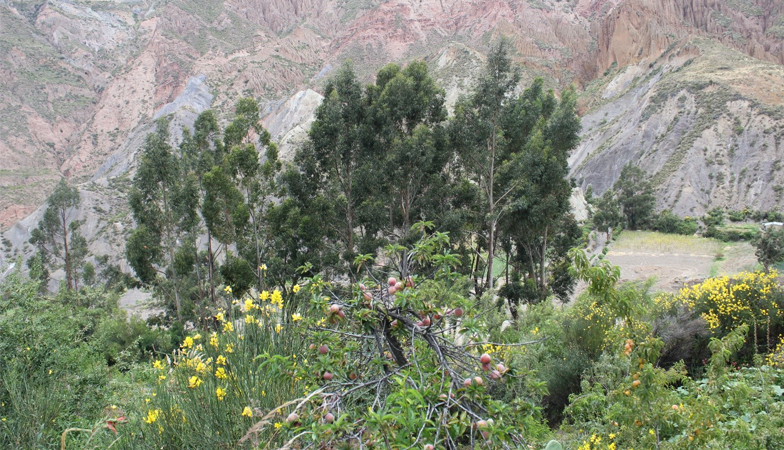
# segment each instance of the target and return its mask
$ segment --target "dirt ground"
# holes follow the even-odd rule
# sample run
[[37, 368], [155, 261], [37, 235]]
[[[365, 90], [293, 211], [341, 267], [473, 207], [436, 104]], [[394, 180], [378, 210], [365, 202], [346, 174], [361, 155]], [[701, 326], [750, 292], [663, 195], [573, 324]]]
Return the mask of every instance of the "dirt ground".
[[753, 247], [748, 242], [729, 243], [693, 236], [666, 235], [661, 233], [624, 231], [616, 241], [610, 244], [606, 258], [614, 264], [620, 266], [622, 281], [643, 280], [654, 277], [656, 280], [653, 286], [654, 291], [676, 292], [687, 284], [703, 280], [711, 276], [735, 274], [744, 271], [753, 270], [757, 265]]

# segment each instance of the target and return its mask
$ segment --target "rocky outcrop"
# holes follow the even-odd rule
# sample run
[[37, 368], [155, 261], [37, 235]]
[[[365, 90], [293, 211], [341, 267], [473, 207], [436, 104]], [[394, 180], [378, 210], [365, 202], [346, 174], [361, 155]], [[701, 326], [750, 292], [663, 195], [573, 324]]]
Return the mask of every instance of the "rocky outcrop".
[[[79, 184], [80, 206], [69, 213], [71, 219], [82, 221], [81, 232], [88, 242], [89, 260], [95, 264], [97, 256], [105, 255], [109, 257], [108, 263], [119, 265], [122, 270], [130, 271], [129, 267], [123, 255], [127, 235], [134, 226], [127, 201], [137, 155], [144, 143], [146, 136], [155, 130], [155, 122], [148, 122], [131, 131], [128, 137], [98, 170], [89, 181]], [[193, 129], [193, 125], [199, 114], [209, 108], [213, 97], [208, 88], [203, 74], [190, 79], [182, 93], [171, 102], [160, 108], [155, 114], [155, 118], [167, 118], [173, 146], [180, 142], [184, 128]], [[28, 243], [31, 233], [43, 216], [46, 206], [42, 205], [2, 234], [3, 250], [0, 254], [0, 270], [21, 258], [26, 261], [35, 251]], [[60, 279], [55, 272], [52, 279]]]
[[297, 93], [275, 108], [263, 118], [262, 124], [270, 133], [273, 141], [279, 144], [279, 157], [284, 161], [293, 161], [295, 151], [307, 138], [308, 131], [315, 118], [315, 111], [323, 100], [323, 96], [309, 89]]
[[597, 83], [595, 97], [601, 100], [583, 118], [583, 139], [571, 160], [572, 174], [583, 188], [592, 187], [595, 194], [600, 195], [616, 181], [624, 165], [630, 163], [642, 167], [652, 176], [658, 192], [658, 209], [669, 208], [681, 215], [699, 216], [712, 207], [766, 211], [781, 208], [784, 203], [784, 181], [780, 161], [784, 154], [781, 140], [784, 132], [784, 67], [752, 58], [708, 40], [696, 39], [677, 48], [652, 66], [642, 63], [613, 72]]
[[594, 21], [593, 32], [597, 40], [597, 53], [586, 55], [582, 68], [586, 70], [585, 76], [590, 80], [613, 65], [620, 67], [644, 61], [652, 61], [676, 43], [692, 36], [709, 37], [757, 59], [784, 64], [784, 34], [772, 30], [774, 24], [784, 11], [784, 3], [767, 0], [723, 1], [719, 0], [626, 0], [615, 5], [599, 20]]

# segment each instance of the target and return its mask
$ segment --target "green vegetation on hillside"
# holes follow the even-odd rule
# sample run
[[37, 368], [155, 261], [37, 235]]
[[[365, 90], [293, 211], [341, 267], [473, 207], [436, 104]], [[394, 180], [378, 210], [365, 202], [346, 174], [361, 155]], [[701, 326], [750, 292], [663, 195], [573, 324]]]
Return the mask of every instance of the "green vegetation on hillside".
[[[283, 165], [253, 99], [240, 99], [225, 127], [211, 111], [203, 112], [174, 148], [164, 119], [144, 143], [128, 197], [135, 224], [125, 252], [139, 282], [164, 306], [164, 313], [144, 323], [119, 312], [116, 291], [76, 284], [78, 255], [65, 256], [78, 236], [78, 226], [67, 220], [80, 195], [63, 183], [55, 193], [33, 242], [40, 246], [27, 280], [18, 268], [0, 288], [0, 445], [11, 448], [199, 449], [203, 448], [540, 449], [608, 449], [781, 448], [784, 411], [784, 292], [774, 271], [709, 278], [671, 295], [650, 292], [651, 283], [620, 284], [620, 268], [577, 249], [592, 225], [579, 226], [569, 212], [568, 156], [576, 145], [580, 126], [571, 89], [557, 96], [539, 80], [517, 93], [518, 73], [503, 42], [495, 47], [473, 92], [456, 103], [454, 118], [447, 117], [443, 93], [422, 62], [384, 67], [371, 85], [362, 85], [348, 63], [330, 79], [307, 140], [291, 164]], [[592, 224], [609, 233], [609, 228], [652, 228], [680, 235], [636, 234], [622, 244], [688, 249], [696, 240], [697, 220], [655, 212], [651, 183], [634, 166], [627, 166], [615, 188], [596, 201]], [[62, 254], [68, 281], [56, 296], [44, 292], [44, 265], [49, 255]], [[757, 244], [771, 267], [780, 254], [780, 236], [766, 233]], [[700, 219], [706, 230], [729, 233], [724, 210], [713, 210]], [[587, 288], [567, 307], [578, 279]], [[719, 242], [710, 240], [711, 253], [721, 253]], [[84, 265], [83, 280], [97, 275]]]

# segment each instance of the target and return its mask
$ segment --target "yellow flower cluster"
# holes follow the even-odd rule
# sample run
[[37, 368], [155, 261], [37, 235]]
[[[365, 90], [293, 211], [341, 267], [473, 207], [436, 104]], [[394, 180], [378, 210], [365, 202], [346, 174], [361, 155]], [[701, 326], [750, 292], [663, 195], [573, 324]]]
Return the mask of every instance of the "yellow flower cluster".
[[197, 376], [193, 376], [189, 378], [189, 382], [188, 387], [191, 388], [195, 388], [201, 385], [202, 384], [202, 380]]
[[249, 406], [245, 406], [244, 410], [243, 408], [242, 416], [245, 417], [252, 417], [252, 411], [250, 407]]
[[245, 314], [244, 320], [246, 324], [254, 324], [258, 323], [258, 318], [257, 320], [255, 316], [248, 314], [246, 316]]
[[220, 387], [217, 387], [216, 390], [216, 396], [219, 401], [221, 401], [226, 397], [227, 393], [228, 392], [224, 389]]
[[181, 346], [182, 348], [189, 349], [193, 347], [194, 343], [194, 341], [192, 337], [191, 336], [187, 336], [184, 340]]
[[278, 307], [282, 309], [283, 305], [283, 301], [281, 292], [278, 290], [274, 290], [271, 296], [270, 301], [273, 305], [277, 305]]
[[498, 360], [493, 363], [508, 359], [510, 347], [502, 345], [495, 345], [491, 343], [487, 343], [482, 345], [482, 351], [490, 355], [493, 355], [496, 360]]
[[783, 313], [772, 298], [772, 294], [779, 289], [777, 280], [778, 275], [774, 270], [769, 273], [753, 272], [744, 272], [732, 277], [727, 276], [710, 278], [699, 284], [681, 290], [678, 295], [660, 295], [655, 301], [666, 308], [683, 305], [700, 312], [702, 316], [712, 331], [721, 327], [728, 328], [734, 328], [743, 323], [750, 323], [755, 321], [759, 323], [765, 322], [769, 319]]
[[609, 433], [607, 441], [603, 441], [602, 437], [598, 435], [594, 434], [588, 439], [583, 442], [578, 448], [578, 450], [617, 450], [616, 443], [612, 441], [616, 438], [614, 433]]
[[774, 367], [780, 367], [784, 368], [784, 336], [780, 336], [780, 341], [777, 346], [772, 352], [767, 355], [766, 360], [767, 365]]
[[144, 420], [147, 424], [151, 424], [157, 421], [162, 411], [159, 409], [156, 409], [148, 411], [147, 416]]

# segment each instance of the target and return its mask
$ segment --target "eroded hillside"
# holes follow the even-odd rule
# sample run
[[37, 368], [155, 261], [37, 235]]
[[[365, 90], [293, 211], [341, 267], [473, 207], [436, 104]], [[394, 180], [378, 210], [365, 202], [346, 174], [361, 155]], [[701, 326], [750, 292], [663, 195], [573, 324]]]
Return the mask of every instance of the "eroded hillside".
[[748, 208], [763, 211], [782, 206], [783, 180], [781, 172], [782, 142], [784, 131], [784, 68], [778, 64], [761, 61], [725, 47], [718, 42], [696, 38], [673, 48], [651, 63], [645, 62], [618, 70], [612, 70], [589, 86], [583, 99], [592, 108], [583, 118], [584, 133], [582, 142], [572, 158], [572, 173], [584, 189], [590, 184], [599, 195], [616, 181], [624, 165], [630, 162], [643, 168], [651, 175], [658, 190], [659, 206], [671, 208], [681, 215], [702, 215], [706, 210], [716, 206], [738, 209]]

